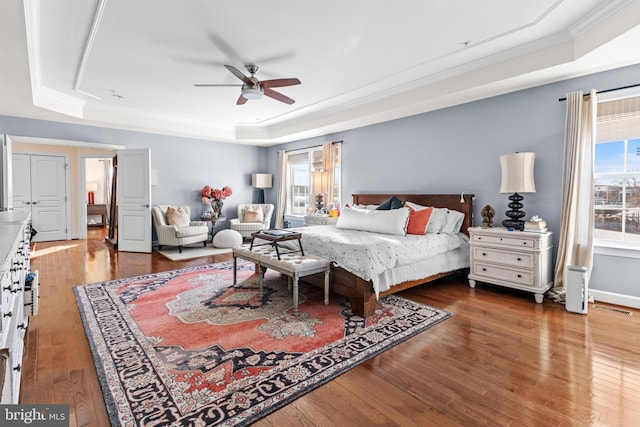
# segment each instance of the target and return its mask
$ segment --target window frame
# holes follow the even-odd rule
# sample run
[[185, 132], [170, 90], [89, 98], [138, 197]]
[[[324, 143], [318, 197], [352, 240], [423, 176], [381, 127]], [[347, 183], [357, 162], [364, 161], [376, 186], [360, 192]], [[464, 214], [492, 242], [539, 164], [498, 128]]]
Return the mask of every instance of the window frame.
[[[624, 181], [620, 186], [621, 204], [619, 208], [612, 208], [606, 210], [619, 210], [621, 214], [621, 233], [625, 233], [620, 236], [624, 239], [624, 234], [629, 234], [626, 230], [626, 213], [631, 209], [640, 209], [640, 207], [628, 207], [626, 203], [627, 193], [627, 180], [636, 178], [635, 179], [640, 182], [640, 171], [630, 171], [628, 167], [629, 156], [632, 154], [629, 151], [629, 142], [640, 140], [640, 125], [636, 131], [636, 127], [632, 127], [635, 137], [615, 138], [611, 140], [605, 140], [599, 141], [597, 137], [594, 142], [594, 159], [593, 184], [592, 191], [594, 195], [593, 207], [595, 216], [596, 210], [603, 210], [601, 205], [596, 204], [597, 201], [595, 197], [597, 187], [609, 185], [607, 184], [597, 183], [597, 180], [612, 176], [619, 177]], [[595, 236], [597, 229], [594, 222], [593, 233], [594, 254], [613, 256], [619, 256], [633, 258], [640, 258], [640, 238], [637, 242], [625, 240], [613, 240]], [[600, 144], [615, 143], [623, 142], [624, 160], [620, 171], [609, 171], [596, 173], [596, 147]], [[606, 94], [598, 97], [598, 103], [633, 97], [640, 97], [640, 90], [637, 88], [631, 92]], [[598, 128], [596, 123], [596, 137], [598, 134]], [[635, 153], [640, 155], [640, 152]]]
[[[323, 170], [323, 146], [315, 146], [313, 147], [288, 151], [287, 167], [285, 183], [286, 189], [286, 203], [284, 212], [284, 216], [301, 218], [311, 213], [310, 211], [315, 209], [315, 198], [312, 189], [312, 173]], [[294, 204], [294, 187], [293, 183], [294, 177], [293, 165], [301, 162], [292, 163], [291, 158], [295, 156], [299, 156], [306, 153], [308, 168], [307, 186], [308, 192], [305, 202], [305, 213], [293, 212]], [[337, 203], [341, 203], [342, 190], [341, 188], [342, 152], [340, 148], [340, 154], [337, 159], [334, 173], [336, 185], [335, 192], [337, 189]], [[325, 199], [325, 205], [333, 204]], [[333, 143], [335, 145], [340, 143]]]

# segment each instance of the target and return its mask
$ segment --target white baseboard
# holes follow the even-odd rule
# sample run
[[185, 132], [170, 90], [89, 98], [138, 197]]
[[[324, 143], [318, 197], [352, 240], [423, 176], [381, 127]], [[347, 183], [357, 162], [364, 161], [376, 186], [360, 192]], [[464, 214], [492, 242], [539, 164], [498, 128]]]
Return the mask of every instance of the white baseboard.
[[638, 309], [640, 309], [640, 297], [638, 297], [603, 291], [593, 289], [589, 289], [589, 293], [593, 296], [594, 300], [598, 302], [604, 302], [617, 305], [622, 306]]

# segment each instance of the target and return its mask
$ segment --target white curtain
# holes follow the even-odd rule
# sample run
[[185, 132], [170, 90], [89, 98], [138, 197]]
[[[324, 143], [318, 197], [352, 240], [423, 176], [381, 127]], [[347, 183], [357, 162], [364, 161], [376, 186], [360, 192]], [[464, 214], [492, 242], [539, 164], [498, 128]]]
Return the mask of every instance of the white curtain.
[[333, 204], [335, 197], [334, 191], [335, 185], [335, 171], [336, 161], [335, 148], [333, 142], [327, 142], [323, 144], [323, 169], [327, 174], [327, 195], [326, 204]]
[[549, 295], [557, 301], [563, 301], [565, 293], [566, 266], [586, 267], [589, 277], [591, 273], [593, 258], [593, 224], [594, 214], [593, 201], [594, 197], [593, 186], [593, 160], [597, 106], [596, 91], [592, 90], [586, 100], [582, 92], [575, 92], [567, 95], [566, 122], [565, 134], [561, 221], [554, 282], [554, 286]]
[[286, 206], [287, 186], [287, 171], [288, 155], [286, 151], [282, 150], [278, 153], [278, 186], [276, 210], [276, 219], [275, 228], [283, 228], [284, 222], [284, 215]]

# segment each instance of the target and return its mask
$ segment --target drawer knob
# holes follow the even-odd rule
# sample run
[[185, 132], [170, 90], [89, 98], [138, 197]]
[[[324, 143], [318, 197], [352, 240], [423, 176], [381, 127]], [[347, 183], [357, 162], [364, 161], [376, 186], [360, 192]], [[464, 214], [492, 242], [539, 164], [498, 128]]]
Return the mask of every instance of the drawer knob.
[[482, 268], [482, 271], [487, 271], [486, 268]]
[[527, 242], [523, 242], [524, 245], [527, 245]]
[[521, 274], [517, 274], [518, 279], [519, 278], [522, 278], [522, 275]]
[[486, 256], [487, 254], [486, 253], [482, 253], [482, 256]]
[[518, 256], [517, 261], [521, 261], [523, 260], [519, 257]]

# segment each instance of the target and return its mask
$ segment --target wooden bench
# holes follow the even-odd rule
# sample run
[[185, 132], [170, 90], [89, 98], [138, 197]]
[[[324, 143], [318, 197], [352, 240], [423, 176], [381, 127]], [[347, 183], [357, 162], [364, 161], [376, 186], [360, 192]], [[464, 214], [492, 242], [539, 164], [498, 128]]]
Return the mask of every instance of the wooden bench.
[[299, 278], [309, 275], [324, 272], [324, 301], [325, 305], [329, 305], [329, 289], [330, 261], [326, 259], [313, 255], [303, 255], [300, 253], [282, 253], [278, 254], [274, 248], [270, 246], [254, 246], [253, 249], [245, 245], [233, 248], [233, 265], [234, 269], [233, 284], [235, 285], [237, 281], [237, 257], [254, 263], [258, 266], [260, 293], [263, 294], [263, 286], [264, 274], [267, 268], [274, 270], [288, 277], [288, 281], [290, 288], [293, 281], [293, 294], [294, 314], [298, 315], [298, 286]]

